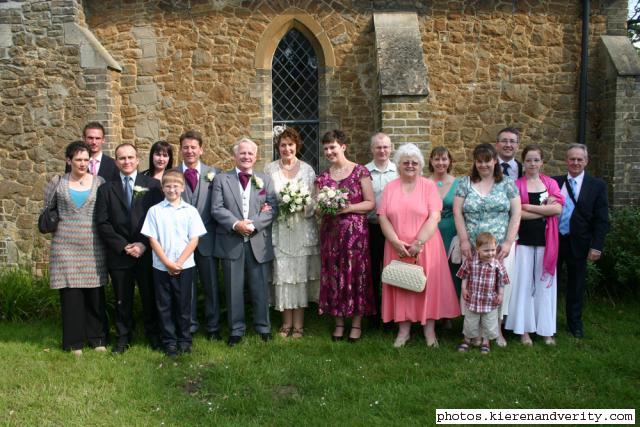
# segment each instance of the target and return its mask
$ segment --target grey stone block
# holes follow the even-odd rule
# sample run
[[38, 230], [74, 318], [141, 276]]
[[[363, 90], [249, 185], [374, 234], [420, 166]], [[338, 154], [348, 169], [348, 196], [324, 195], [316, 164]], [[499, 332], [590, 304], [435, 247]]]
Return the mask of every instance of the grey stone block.
[[374, 13], [374, 22], [376, 42], [376, 53], [380, 86], [380, 94], [385, 95], [428, 95], [428, 80], [427, 69], [424, 61], [421, 36], [418, 24], [417, 14], [413, 12], [396, 12], [392, 13]]

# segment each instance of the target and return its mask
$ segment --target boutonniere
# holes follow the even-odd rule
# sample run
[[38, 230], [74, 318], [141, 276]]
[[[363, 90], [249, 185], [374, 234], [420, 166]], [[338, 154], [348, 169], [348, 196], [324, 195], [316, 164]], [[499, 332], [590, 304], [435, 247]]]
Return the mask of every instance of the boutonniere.
[[251, 181], [253, 185], [254, 185], [256, 189], [261, 189], [264, 187], [264, 183], [262, 179], [261, 178], [254, 175], [251, 176]]
[[149, 191], [149, 188], [144, 187], [136, 185], [136, 186], [133, 187], [133, 198], [136, 199], [143, 196], [145, 193]]
[[211, 171], [206, 175], [206, 179], [208, 182], [212, 182], [216, 174], [214, 173], [216, 172]]
[[547, 200], [548, 200], [549, 194], [547, 191], [542, 192], [539, 197], [540, 204], [546, 204]]

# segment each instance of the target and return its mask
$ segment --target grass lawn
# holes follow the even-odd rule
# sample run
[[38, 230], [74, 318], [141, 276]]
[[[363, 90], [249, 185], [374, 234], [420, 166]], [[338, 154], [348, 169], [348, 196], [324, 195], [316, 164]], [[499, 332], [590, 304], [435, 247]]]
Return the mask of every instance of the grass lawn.
[[[194, 352], [173, 361], [139, 343], [123, 355], [100, 354], [87, 350], [80, 359], [59, 350], [61, 330], [57, 320], [22, 323], [0, 323], [0, 425], [107, 425], [111, 426], [138, 425], [434, 425], [436, 408], [640, 408], [640, 368], [638, 362], [640, 311], [637, 300], [615, 304], [592, 298], [585, 314], [587, 339], [578, 342], [565, 332], [563, 314], [559, 313], [557, 347], [548, 347], [537, 340], [532, 348], [523, 347], [515, 336], [509, 336], [509, 347], [502, 349], [493, 346], [490, 356], [481, 356], [477, 350], [463, 355], [455, 351], [461, 328], [461, 319], [455, 320], [453, 331], [439, 331], [440, 349], [427, 349], [420, 331], [416, 330], [406, 348], [392, 348], [393, 335], [365, 330], [362, 341], [356, 344], [330, 342], [331, 320], [316, 317], [314, 309], [307, 310], [306, 336], [301, 340], [276, 339], [267, 345], [251, 332], [237, 348], [229, 349], [224, 342], [210, 343], [198, 334], [194, 341]], [[279, 315], [273, 314], [274, 330], [279, 324]]]

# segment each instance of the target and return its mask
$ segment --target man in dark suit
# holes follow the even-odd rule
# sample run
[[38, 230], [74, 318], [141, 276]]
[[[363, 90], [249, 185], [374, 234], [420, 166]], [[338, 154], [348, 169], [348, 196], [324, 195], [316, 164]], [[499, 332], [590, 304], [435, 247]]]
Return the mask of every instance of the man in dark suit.
[[565, 204], [559, 220], [560, 245], [558, 260], [558, 271], [563, 262], [567, 269], [566, 309], [567, 323], [570, 332], [579, 339], [584, 337], [582, 318], [583, 304], [586, 280], [586, 272], [587, 260], [595, 261], [600, 258], [606, 234], [609, 228], [607, 189], [605, 182], [586, 173], [585, 168], [588, 163], [588, 156], [587, 147], [582, 144], [570, 144], [567, 151], [566, 158], [568, 174], [554, 177], [558, 183], [565, 198]]
[[160, 344], [157, 312], [153, 287], [151, 263], [151, 251], [147, 237], [143, 236], [140, 232], [149, 208], [163, 199], [159, 181], [136, 172], [139, 160], [136, 148], [127, 142], [116, 147], [116, 163], [119, 170], [119, 180], [106, 182], [98, 188], [95, 215], [98, 232], [106, 245], [108, 254], [107, 263], [115, 295], [115, 321], [117, 340], [113, 348], [113, 353], [124, 353], [131, 343], [134, 328], [133, 311], [134, 287], [137, 282], [142, 302], [145, 334], [152, 347], [157, 348]]
[[244, 310], [244, 287], [246, 275], [252, 300], [254, 329], [259, 333], [264, 342], [272, 339], [269, 315], [269, 305], [267, 277], [269, 261], [273, 260], [274, 254], [271, 237], [271, 224], [277, 214], [277, 201], [273, 183], [267, 175], [254, 171], [253, 167], [257, 159], [257, 145], [251, 140], [243, 138], [234, 145], [233, 149], [236, 166], [233, 170], [219, 175], [214, 182], [213, 190], [212, 213], [217, 222], [215, 246], [215, 255], [221, 259], [223, 268], [230, 334], [228, 344], [231, 348], [239, 343], [246, 330]]
[[510, 127], [506, 127], [498, 132], [495, 147], [498, 154], [498, 163], [502, 169], [504, 175], [511, 177], [514, 181], [523, 176], [523, 168], [521, 163], [515, 159], [518, 150], [519, 142], [519, 132], [516, 128]]
[[[91, 174], [103, 177], [107, 181], [120, 181], [119, 170], [115, 163], [114, 159], [103, 153], [102, 148], [104, 141], [105, 130], [101, 123], [97, 122], [90, 122], [83, 128], [83, 140], [91, 149], [90, 155], [89, 170]], [[67, 165], [64, 172], [69, 172], [71, 168]]]
[[[185, 188], [182, 194], [183, 200], [196, 208], [199, 213], [207, 231], [206, 235], [200, 237], [194, 256], [197, 269], [204, 293], [204, 306], [205, 332], [209, 340], [221, 340], [220, 329], [220, 309], [218, 285], [218, 259], [214, 257], [214, 246], [216, 223], [211, 214], [211, 191], [213, 182], [220, 170], [201, 162], [203, 140], [201, 134], [193, 130], [189, 130], [180, 136], [180, 149], [183, 162], [177, 169], [184, 174], [185, 182]], [[199, 326], [197, 318], [197, 288], [195, 280], [192, 287], [191, 334], [195, 333]]]

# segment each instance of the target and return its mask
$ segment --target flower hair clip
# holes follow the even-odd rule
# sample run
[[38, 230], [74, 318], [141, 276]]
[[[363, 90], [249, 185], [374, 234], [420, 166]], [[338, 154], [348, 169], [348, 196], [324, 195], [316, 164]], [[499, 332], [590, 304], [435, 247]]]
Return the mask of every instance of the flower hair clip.
[[278, 138], [286, 129], [287, 128], [286, 124], [282, 124], [284, 125], [277, 125], [273, 127], [273, 136], [274, 138]]

